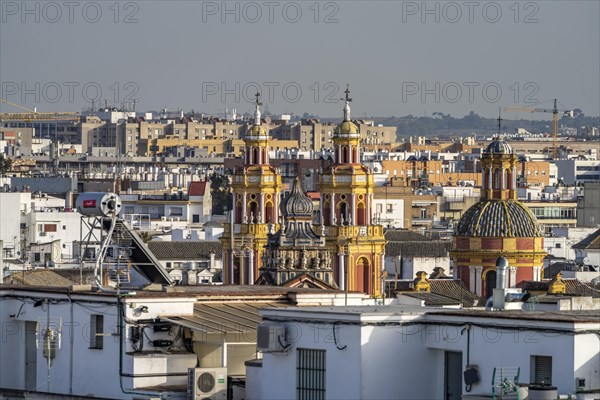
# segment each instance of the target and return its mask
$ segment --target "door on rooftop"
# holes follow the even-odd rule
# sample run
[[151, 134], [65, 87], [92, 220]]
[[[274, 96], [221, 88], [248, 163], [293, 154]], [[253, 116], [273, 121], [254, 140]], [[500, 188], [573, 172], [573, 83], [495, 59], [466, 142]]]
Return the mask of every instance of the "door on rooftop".
[[462, 352], [445, 351], [445, 370], [444, 375], [445, 381], [444, 398], [447, 400], [460, 400], [462, 397]]
[[33, 321], [25, 321], [25, 328], [26, 338], [25, 343], [25, 390], [36, 390], [37, 384], [36, 378], [37, 366], [37, 348], [36, 344], [37, 326], [37, 322]]
[[496, 287], [496, 272], [494, 271], [490, 271], [486, 274], [485, 279], [485, 281], [486, 299], [491, 297], [492, 295], [493, 297], [493, 291]]

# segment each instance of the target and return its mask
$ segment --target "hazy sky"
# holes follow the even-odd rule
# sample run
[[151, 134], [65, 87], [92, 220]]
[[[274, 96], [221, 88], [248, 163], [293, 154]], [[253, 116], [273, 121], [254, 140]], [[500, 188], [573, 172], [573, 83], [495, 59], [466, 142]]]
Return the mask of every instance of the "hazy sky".
[[[351, 84], [353, 116], [430, 115], [436, 111], [461, 116], [472, 110], [484, 116], [496, 116], [500, 106], [526, 106], [556, 98], [566, 108], [580, 108], [588, 115], [600, 115], [600, 1], [459, 1], [455, 2], [365, 1], [259, 1], [255, 2], [219, 1], [10, 1], [0, 0], [0, 77], [2, 98], [41, 111], [78, 111], [91, 105], [90, 101], [117, 103], [137, 98], [137, 110], [168, 108], [218, 113], [229, 107], [245, 113], [253, 108], [249, 102], [259, 86], [269, 112], [315, 113], [324, 116], [341, 116], [341, 102], [346, 83]], [[18, 111], [12, 107], [0, 104], [1, 111]], [[529, 113], [509, 115], [530, 118]]]

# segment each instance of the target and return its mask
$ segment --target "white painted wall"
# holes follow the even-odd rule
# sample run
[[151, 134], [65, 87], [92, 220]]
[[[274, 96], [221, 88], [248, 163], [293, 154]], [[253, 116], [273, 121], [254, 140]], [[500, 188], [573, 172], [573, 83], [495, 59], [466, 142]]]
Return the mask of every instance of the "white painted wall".
[[[404, 199], [398, 199], [374, 198], [373, 202], [373, 206], [371, 210], [373, 221], [374, 221], [384, 226], [394, 228], [404, 228]], [[389, 211], [389, 207], [391, 207], [391, 211]]]
[[[0, 192], [0, 241], [2, 239], [4, 248], [14, 248], [19, 249], [20, 237], [20, 223], [24, 222], [24, 217], [29, 211], [31, 207], [31, 193]], [[16, 250], [11, 257], [6, 259], [17, 258]]]
[[[247, 367], [246, 395], [248, 399], [294, 399], [296, 395], [296, 356], [298, 348], [321, 349], [326, 350], [326, 397], [334, 399], [350, 399], [367, 398], [408, 400], [444, 398], [444, 356], [446, 351], [462, 352], [462, 372], [467, 364], [478, 365], [480, 382], [472, 386], [469, 395], [490, 395], [494, 367], [521, 367], [520, 382], [529, 383], [532, 377], [532, 356], [551, 356], [553, 363], [552, 384], [557, 387], [560, 394], [575, 393], [575, 377], [586, 378], [586, 389], [600, 388], [600, 369], [597, 362], [599, 356], [598, 337], [595, 333], [573, 334], [549, 333], [547, 329], [563, 329], [598, 330], [598, 323], [555, 322], [550, 315], [546, 320], [497, 318], [493, 315], [481, 317], [455, 315], [411, 314], [409, 308], [401, 313], [392, 309], [368, 307], [362, 315], [360, 307], [355, 307], [347, 314], [330, 308], [283, 310], [263, 310], [262, 315], [286, 325], [291, 344], [287, 353], [264, 354], [262, 367]], [[358, 321], [376, 323], [381, 325], [356, 325]], [[398, 325], [425, 320], [428, 324]], [[335, 320], [337, 347], [334, 341], [333, 330]], [[467, 345], [470, 353], [467, 362]]]
[[[37, 359], [37, 391], [130, 400], [134, 395], [121, 392], [119, 373], [119, 336], [105, 335], [103, 349], [90, 349], [90, 315], [95, 314], [104, 315], [104, 330], [106, 334], [117, 333], [118, 317], [116, 297], [101, 294], [95, 295], [71, 295], [72, 302], [64, 295], [31, 291], [11, 291], [5, 290], [0, 293], [0, 321], [2, 328], [2, 356], [0, 360], [0, 387], [20, 390], [25, 389], [25, 321], [39, 321], [39, 326], [44, 326], [49, 317], [52, 322], [62, 321], [61, 345], [49, 369], [41, 347], [36, 349]], [[193, 314], [194, 298], [127, 298], [125, 307], [127, 318], [132, 320], [153, 318], [166, 314]], [[123, 369], [125, 373], [148, 371], [152, 364], [151, 357], [136, 356], [135, 364], [132, 356], [123, 354]], [[178, 357], [173, 358], [162, 356], [171, 372], [186, 372], [188, 366], [196, 357]], [[185, 384], [188, 378], [184, 375], [174, 377], [158, 377], [145, 380], [144, 384]], [[124, 330], [124, 352], [132, 351], [129, 325]], [[152, 329], [145, 329], [149, 338], [169, 338], [167, 333], [153, 333]], [[133, 388], [133, 378], [123, 376], [122, 381], [124, 389]], [[52, 298], [51, 302], [34, 308], [34, 302], [45, 297]], [[140, 306], [148, 306], [148, 313], [140, 313]], [[43, 333], [38, 333], [38, 341], [42, 343]], [[144, 349], [154, 350], [148, 343]], [[24, 298], [14, 298], [9, 295], [18, 295]], [[162, 370], [152, 370], [157, 374]]]
[[403, 257], [400, 263], [399, 257], [385, 256], [385, 268], [389, 275], [395, 275], [397, 271], [399, 274], [398, 279], [415, 279], [417, 271], [425, 271], [430, 275], [436, 267], [440, 267], [444, 268], [446, 275], [450, 276], [450, 261], [449, 257], [418, 257], [414, 258], [410, 257]]
[[[31, 212], [28, 216], [28, 243], [45, 243], [56, 240], [60, 240], [61, 251], [64, 258], [68, 259], [73, 257], [75, 253], [74, 248], [78, 246], [80, 239], [81, 214], [74, 212], [59, 212], [52, 211], [48, 212]], [[47, 224], [52, 224], [56, 225], [56, 231], [43, 233], [42, 234], [43, 226]], [[30, 257], [31, 262], [34, 257]]]

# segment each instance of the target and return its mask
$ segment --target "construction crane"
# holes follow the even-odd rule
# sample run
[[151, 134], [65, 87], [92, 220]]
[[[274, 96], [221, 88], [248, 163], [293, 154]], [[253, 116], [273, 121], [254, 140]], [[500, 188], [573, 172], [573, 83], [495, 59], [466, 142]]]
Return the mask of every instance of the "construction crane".
[[0, 113], [0, 122], [17, 122], [21, 121], [30, 122], [37, 120], [38, 121], [53, 121], [57, 120], [64, 121], [73, 121], [78, 122], [80, 119], [80, 114], [76, 112], [37, 112], [37, 110], [32, 110], [22, 106], [0, 98], [0, 103], [5, 103], [14, 107], [27, 111], [29, 112], [4, 113]]
[[553, 159], [556, 159], [558, 155], [558, 116], [559, 112], [564, 114], [563, 116], [573, 117], [574, 113], [573, 110], [558, 109], [557, 104], [557, 99], [554, 99], [552, 109], [536, 108], [521, 108], [507, 107], [503, 110], [510, 112], [538, 112], [553, 113]]

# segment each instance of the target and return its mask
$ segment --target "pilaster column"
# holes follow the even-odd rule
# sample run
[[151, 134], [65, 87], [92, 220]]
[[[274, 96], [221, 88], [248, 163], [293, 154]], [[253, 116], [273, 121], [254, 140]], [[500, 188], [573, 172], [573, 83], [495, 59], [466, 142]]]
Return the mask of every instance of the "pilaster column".
[[533, 269], [533, 280], [536, 281], [540, 281], [541, 279], [541, 267], [539, 266], [534, 266]]
[[475, 281], [476, 293], [480, 296], [484, 295], [483, 294], [482, 289], [482, 273], [483, 267], [481, 266], [476, 266], [475, 269]]
[[[245, 274], [244, 255], [244, 251], [242, 248], [240, 251], [239, 259], [240, 257], [239, 266], [239, 280], [238, 284], [242, 285], [245, 284]], [[232, 281], [234, 280], [233, 275], [232, 273]]]
[[338, 272], [338, 285], [340, 289], [341, 290], [345, 290], [345, 281], [346, 277], [345, 270], [345, 256], [343, 252], [339, 252], [341, 253], [338, 253], [338, 267], [339, 265]]
[[249, 251], [248, 280], [248, 284], [253, 285], [255, 280], [254, 277], [254, 271], [255, 267], [254, 262], [254, 249], [250, 249]]
[[517, 190], [517, 184], [516, 186], [517, 176], [517, 170], [516, 166], [513, 166], [512, 169], [512, 188], [513, 190]]
[[367, 197], [368, 201], [368, 202], [366, 205], [365, 204], [368, 221], [368, 225], [373, 225], [373, 218], [372, 213], [373, 209], [372, 206], [372, 202], [373, 194], [371, 193], [369, 193]]
[[469, 266], [469, 290], [473, 291], [474, 292], [476, 291], [475, 288], [476, 277], [475, 266]]
[[247, 223], [247, 196], [246, 191], [243, 192], [242, 207], [242, 218], [241, 222], [243, 223]]
[[320, 196], [319, 212], [320, 218], [319, 224], [325, 225], [326, 223], [325, 219], [324, 221], [323, 206], [325, 197], [323, 193], [321, 193]]
[[[335, 215], [335, 193], [333, 192], [331, 193], [330, 206], [330, 211], [331, 225], [333, 225], [334, 218], [336, 218]], [[338, 221], [336, 221], [336, 224], [340, 222]]]
[[352, 218], [352, 224], [355, 225], [357, 224], [356, 215], [356, 194], [352, 193], [354, 194], [351, 194], [351, 212], [350, 214]]
[[266, 209], [265, 211], [264, 197], [264, 193], [260, 193], [260, 218], [258, 221], [258, 223], [264, 223], [265, 219]]

